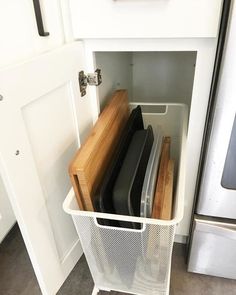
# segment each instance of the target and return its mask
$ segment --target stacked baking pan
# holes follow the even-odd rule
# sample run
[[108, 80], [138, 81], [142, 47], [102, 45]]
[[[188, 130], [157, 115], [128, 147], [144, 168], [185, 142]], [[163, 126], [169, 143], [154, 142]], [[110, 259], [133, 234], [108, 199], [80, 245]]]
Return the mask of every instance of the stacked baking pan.
[[[125, 215], [151, 217], [152, 207], [152, 202], [155, 189], [156, 179], [162, 143], [162, 133], [161, 128], [156, 127], [153, 133], [153, 128], [149, 125], [145, 130], [144, 127], [140, 105], [131, 112], [112, 160], [103, 180], [101, 186], [97, 192], [94, 201], [95, 209], [100, 212], [107, 213], [113, 213]], [[121, 222], [115, 226], [139, 228], [139, 224], [134, 223]], [[114, 221], [104, 220], [99, 221], [106, 225], [114, 225]]]

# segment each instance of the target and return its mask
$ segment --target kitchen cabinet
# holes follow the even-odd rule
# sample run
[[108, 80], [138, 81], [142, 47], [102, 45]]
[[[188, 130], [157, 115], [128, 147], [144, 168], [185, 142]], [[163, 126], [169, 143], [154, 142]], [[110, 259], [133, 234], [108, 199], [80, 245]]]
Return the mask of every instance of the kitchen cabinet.
[[[40, 0], [40, 5], [43, 21], [44, 29], [48, 31], [49, 35], [44, 37], [40, 36], [38, 32], [36, 18], [34, 9], [33, 0], [24, 0], [20, 1], [12, 0], [0, 2], [0, 29], [1, 41], [0, 68], [4, 68], [8, 66], [34, 57], [63, 45], [67, 37], [66, 30], [67, 26], [62, 24], [65, 22], [61, 8], [66, 5], [57, 0], [48, 1]], [[1, 200], [0, 213], [2, 217], [1, 222], [1, 228], [0, 241], [8, 232], [16, 220], [12, 211], [8, 196], [2, 183], [1, 188]]]
[[63, 25], [63, 19], [61, 11], [61, 2], [58, 0], [45, 1], [47, 0], [40, 0], [40, 4], [43, 23], [45, 31], [49, 32], [49, 35], [44, 37], [39, 36], [35, 14], [33, 0], [24, 0], [20, 1], [12, 0], [0, 2], [0, 26], [1, 44], [0, 67], [15, 63], [53, 49], [63, 45], [65, 41], [65, 35]]
[[[6, 29], [3, 35], [5, 39], [0, 72], [0, 93], [3, 98], [0, 102], [0, 129], [3, 142], [0, 146], [0, 163], [4, 182], [9, 196], [43, 294], [51, 295], [56, 293], [82, 254], [82, 250], [72, 221], [62, 210], [62, 203], [71, 188], [67, 171], [69, 161], [88, 133], [113, 90], [124, 88], [128, 88], [130, 102], [182, 103], [188, 106], [188, 130], [186, 142], [185, 167], [184, 217], [177, 230], [176, 241], [184, 241], [188, 233], [203, 133], [216, 51], [222, 1], [180, 1], [101, 1], [97, 3], [89, 1], [53, 1], [49, 3], [41, 1], [45, 30], [51, 34], [47, 37], [38, 37], [32, 3], [25, 0], [20, 7], [12, 0], [8, 4], [3, 6], [5, 12], [3, 22]], [[85, 73], [92, 72], [98, 67], [102, 68], [103, 82], [100, 87], [88, 87], [86, 96], [81, 97], [78, 82], [78, 73], [83, 69]], [[11, 5], [15, 6], [15, 15], [22, 20], [17, 29], [7, 18], [11, 11]], [[100, 14], [96, 21], [93, 13]], [[23, 30], [24, 38], [19, 37]], [[173, 150], [173, 156], [178, 153]]]
[[139, 40], [128, 40], [124, 39], [114, 40], [85, 40], [86, 55], [87, 59], [88, 71], [92, 72], [96, 67], [100, 67], [104, 73], [103, 80], [103, 84], [99, 87], [98, 94], [94, 88], [90, 92], [93, 101], [99, 100], [102, 108], [112, 91], [118, 88], [128, 88], [130, 101], [165, 103], [169, 102], [176, 103], [183, 103], [188, 105], [189, 113], [186, 155], [186, 173], [187, 177], [185, 185], [185, 205], [185, 211], [183, 220], [179, 225], [177, 231], [178, 238], [181, 240], [188, 235], [189, 226], [200, 152], [211, 82], [217, 41], [216, 39], [148, 39], [143, 42]]
[[88, 38], [168, 38], [216, 38], [218, 33], [220, 16], [222, 5], [222, 0], [210, 0], [206, 1], [202, 0], [160, 0], [143, 0], [139, 1], [125, 0], [104, 0], [96, 1], [90, 0], [84, 1], [70, 0], [72, 22], [74, 35], [77, 38], [83, 39]]
[[[62, 211], [62, 203], [70, 188], [70, 183], [68, 173], [68, 164], [83, 138], [92, 125], [92, 118], [90, 101], [88, 97], [80, 98], [79, 93], [79, 86], [77, 82], [78, 69], [84, 68], [83, 46], [80, 42], [67, 45], [18, 65], [0, 71], [1, 91], [2, 99], [0, 103], [1, 137], [1, 165], [3, 179], [13, 208], [43, 294], [55, 294], [82, 254], [81, 247], [74, 227], [71, 218]], [[14, 87], [11, 86], [14, 80]]]

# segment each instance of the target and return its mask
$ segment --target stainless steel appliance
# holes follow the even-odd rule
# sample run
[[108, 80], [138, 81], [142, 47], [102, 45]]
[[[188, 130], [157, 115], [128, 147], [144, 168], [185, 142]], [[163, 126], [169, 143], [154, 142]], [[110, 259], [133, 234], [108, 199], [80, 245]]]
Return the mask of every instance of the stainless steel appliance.
[[220, 77], [217, 90], [216, 101], [210, 136], [206, 152], [199, 193], [194, 217], [190, 248], [190, 253], [188, 265], [188, 271], [236, 279], [236, 60], [235, 56], [236, 50], [236, 5], [234, 1], [231, 13], [230, 23]]

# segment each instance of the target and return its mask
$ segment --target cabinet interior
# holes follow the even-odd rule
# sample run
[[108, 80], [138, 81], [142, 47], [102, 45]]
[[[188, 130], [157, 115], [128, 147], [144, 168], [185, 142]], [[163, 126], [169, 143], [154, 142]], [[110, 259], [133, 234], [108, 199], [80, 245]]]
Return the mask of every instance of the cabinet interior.
[[[161, 111], [161, 106], [141, 106], [144, 113], [166, 113], [165, 105], [171, 103], [183, 104], [187, 105], [188, 112], [190, 111], [195, 69], [195, 65], [197, 56], [197, 51], [164, 51], [162, 52], [95, 52], [95, 61], [96, 67], [101, 69], [102, 73], [102, 83], [98, 88], [98, 94], [101, 112], [114, 91], [120, 89], [128, 89], [129, 102], [144, 103], [158, 103], [163, 104], [164, 111]], [[174, 113], [166, 120], [158, 119], [157, 124], [161, 124], [165, 136], [171, 136], [171, 156], [175, 161], [176, 167], [175, 171], [178, 171], [180, 153], [181, 151], [182, 131], [183, 121], [188, 120], [182, 116], [177, 107], [176, 113]]]
[[113, 92], [118, 89], [128, 89], [129, 97], [130, 102], [140, 102], [171, 103], [182, 103], [187, 104], [190, 110], [197, 52], [195, 51], [165, 51], [161, 52], [95, 52], [95, 61], [96, 67], [102, 70], [103, 81], [98, 90], [101, 111]]

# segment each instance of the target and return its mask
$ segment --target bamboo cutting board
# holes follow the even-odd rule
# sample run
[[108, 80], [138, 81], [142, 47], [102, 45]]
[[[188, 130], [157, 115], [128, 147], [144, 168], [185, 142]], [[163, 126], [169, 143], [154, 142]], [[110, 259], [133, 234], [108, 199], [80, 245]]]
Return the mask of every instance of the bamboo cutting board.
[[114, 93], [109, 103], [104, 109], [93, 128], [84, 144], [81, 147], [70, 164], [69, 171], [70, 176], [80, 209], [90, 211], [94, 211], [93, 204], [93, 196], [97, 189], [102, 179], [111, 159], [121, 134], [129, 116], [128, 96], [126, 90], [119, 90]]

